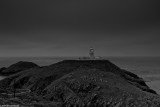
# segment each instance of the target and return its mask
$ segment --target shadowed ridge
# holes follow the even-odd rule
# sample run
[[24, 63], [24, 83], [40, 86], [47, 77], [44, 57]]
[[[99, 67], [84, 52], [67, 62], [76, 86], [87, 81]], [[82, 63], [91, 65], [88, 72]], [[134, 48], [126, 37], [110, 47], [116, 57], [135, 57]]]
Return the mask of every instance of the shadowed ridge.
[[22, 61], [20, 61], [18, 62], [14, 64], [13, 64], [7, 68], [5, 68], [2, 72], [1, 70], [1, 75], [11, 75], [19, 72], [25, 70], [36, 67], [38, 67], [38, 65], [34, 63], [30, 62]]
[[[53, 64], [49, 66], [43, 67], [42, 68], [40, 67], [33, 69], [26, 70], [14, 75], [17, 79], [16, 86], [21, 88], [25, 86], [26, 87], [30, 86], [30, 84], [35, 84], [31, 86], [32, 91], [37, 90], [35, 91], [39, 90], [40, 91], [50, 84], [56, 80], [69, 73], [74, 72], [78, 69], [84, 70], [89, 69], [95, 69], [106, 72], [110, 72], [120, 76], [125, 79], [131, 84], [132, 84], [145, 91], [153, 93], [157, 93], [149, 88], [145, 83], [142, 78], [140, 78], [136, 75], [132, 73], [121, 69], [109, 61], [107, 60], [64, 60], [57, 63]], [[15, 64], [14, 63], [11, 67], [12, 69], [12, 66], [18, 65], [24, 62], [20, 62]], [[12, 85], [13, 83], [11, 80], [8, 84]], [[3, 80], [4, 81], [8, 80], [7, 79]], [[11, 78], [15, 78], [13, 77], [8, 77]]]
[[[79, 67], [86, 67], [84, 66], [91, 68], [95, 68], [100, 69], [104, 71], [115, 71], [116, 73], [116, 70], [121, 69], [119, 67], [112, 63], [108, 60], [63, 60], [63, 61], [56, 63], [58, 64], [62, 64], [75, 65], [79, 65]], [[50, 66], [52, 66], [56, 65], [54, 64], [52, 65]]]

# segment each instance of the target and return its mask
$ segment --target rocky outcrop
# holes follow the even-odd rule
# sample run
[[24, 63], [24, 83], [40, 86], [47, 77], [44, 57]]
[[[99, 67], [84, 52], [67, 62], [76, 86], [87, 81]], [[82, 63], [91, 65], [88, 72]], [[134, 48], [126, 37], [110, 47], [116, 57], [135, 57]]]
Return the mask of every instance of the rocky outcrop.
[[31, 62], [27, 62], [21, 61], [12, 65], [7, 68], [5, 68], [5, 67], [0, 69], [1, 72], [0, 73], [2, 75], [6, 75], [6, 76], [14, 74], [24, 70], [26, 70], [32, 68], [37, 67], [39, 66]]
[[[0, 87], [6, 88], [15, 86], [16, 88], [25, 89], [30, 89], [33, 94], [29, 94], [27, 99], [33, 99], [28, 103], [26, 105], [30, 103], [30, 106], [42, 106], [47, 107], [51, 106], [64, 107], [71, 107], [75, 106], [80, 107], [134, 107], [160, 107], [160, 96], [156, 94], [156, 92], [148, 87], [143, 80], [143, 79], [132, 73], [121, 69], [107, 60], [65, 60], [49, 66], [43, 67], [39, 67], [22, 71], [7, 78], [1, 81], [0, 82]], [[24, 103], [27, 100], [19, 100]]]

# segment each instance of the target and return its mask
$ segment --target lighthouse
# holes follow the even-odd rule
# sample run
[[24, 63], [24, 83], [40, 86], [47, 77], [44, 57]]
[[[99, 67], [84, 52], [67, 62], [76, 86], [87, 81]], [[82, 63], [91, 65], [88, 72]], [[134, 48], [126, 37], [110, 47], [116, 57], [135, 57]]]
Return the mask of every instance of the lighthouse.
[[91, 59], [95, 59], [94, 53], [94, 49], [91, 47], [89, 51], [90, 60]]

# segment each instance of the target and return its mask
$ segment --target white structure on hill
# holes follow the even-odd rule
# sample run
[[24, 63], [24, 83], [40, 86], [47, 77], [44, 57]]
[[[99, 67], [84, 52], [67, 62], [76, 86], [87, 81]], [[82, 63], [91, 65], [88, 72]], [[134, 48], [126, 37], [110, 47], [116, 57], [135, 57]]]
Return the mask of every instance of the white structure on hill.
[[90, 59], [95, 59], [94, 50], [93, 48], [90, 48], [89, 53]]

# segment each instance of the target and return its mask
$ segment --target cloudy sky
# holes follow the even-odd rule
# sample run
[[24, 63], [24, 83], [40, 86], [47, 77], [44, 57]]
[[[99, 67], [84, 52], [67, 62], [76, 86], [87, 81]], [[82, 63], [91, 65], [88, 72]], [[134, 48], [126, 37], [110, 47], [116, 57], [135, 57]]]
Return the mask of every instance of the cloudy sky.
[[160, 9], [158, 0], [0, 0], [0, 57], [9, 56], [84, 56], [88, 55], [88, 50], [91, 46], [95, 48], [96, 55], [101, 56], [160, 56]]

